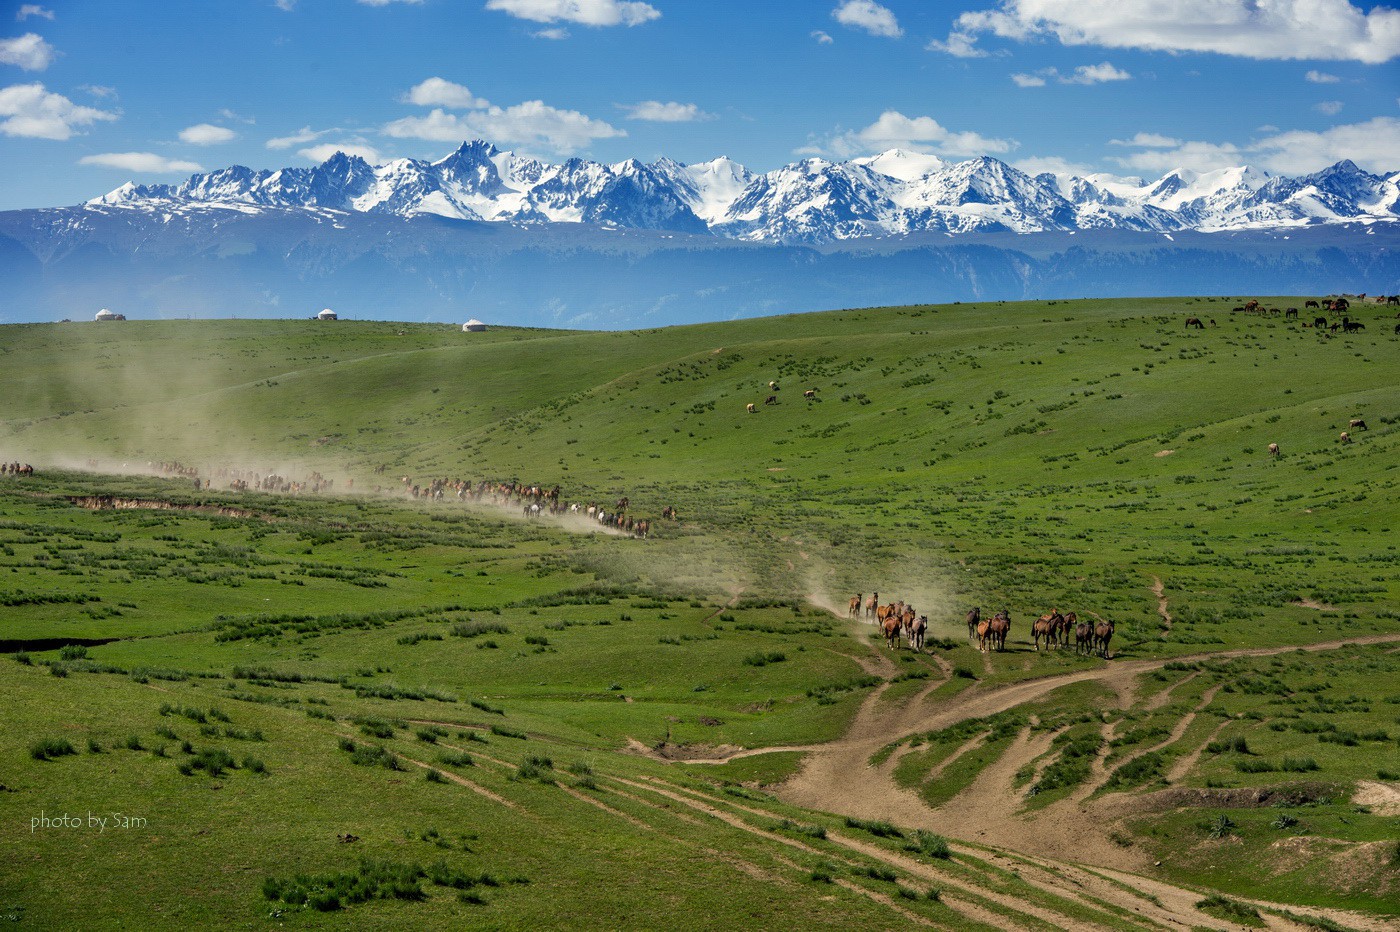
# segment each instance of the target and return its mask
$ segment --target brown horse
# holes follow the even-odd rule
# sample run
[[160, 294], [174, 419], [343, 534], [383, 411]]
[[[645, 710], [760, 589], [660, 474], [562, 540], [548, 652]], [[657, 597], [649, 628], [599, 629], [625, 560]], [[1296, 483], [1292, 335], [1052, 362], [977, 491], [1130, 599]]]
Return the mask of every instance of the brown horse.
[[1011, 624], [1008, 610], [1002, 610], [995, 615], [990, 624], [989, 632], [994, 650], [1000, 652], [1005, 650], [1005, 645]]
[[1093, 645], [1100, 657], [1104, 659], [1109, 659], [1109, 647], [1115, 628], [1114, 622], [1110, 620], [1106, 621], [1101, 620], [1095, 627]]
[[991, 631], [992, 619], [981, 619], [978, 623], [976, 629], [978, 640], [979, 651], [986, 652], [993, 642], [993, 636]]
[[862, 595], [858, 594], [850, 600], [848, 608], [848, 617], [853, 618], [858, 618], [860, 614], [862, 599]]
[[1041, 638], [1045, 639], [1047, 648], [1055, 643], [1059, 626], [1064, 620], [1062, 615], [1055, 609], [1051, 613], [1040, 616], [1032, 625], [1032, 632], [1036, 650], [1039, 651]]
[[910, 622], [908, 628], [908, 637], [912, 648], [916, 651], [922, 651], [924, 646], [925, 636], [928, 625], [928, 620], [926, 616], [919, 616], [918, 618]]
[[879, 603], [878, 598], [878, 592], [874, 592], [866, 604], [866, 617], [872, 619], [876, 618]]
[[1057, 638], [1059, 647], [1068, 647], [1069, 645], [1071, 632], [1075, 627], [1078, 621], [1077, 613], [1073, 612], [1069, 612], [1063, 616], [1057, 631]]
[[1093, 648], [1095, 627], [1086, 621], [1077, 623], [1075, 630], [1075, 642], [1076, 654], [1091, 655]]
[[900, 646], [901, 625], [900, 620], [891, 613], [882, 621], [882, 629], [887, 643], [887, 647], [892, 650]]
[[1199, 329], [1204, 329], [1204, 323], [1197, 317], [1187, 317], [1185, 323], [1185, 327], [1189, 328], [1194, 326]]
[[980, 620], [980, 607], [975, 607], [968, 612], [965, 619], [967, 624], [969, 643], [975, 639]]

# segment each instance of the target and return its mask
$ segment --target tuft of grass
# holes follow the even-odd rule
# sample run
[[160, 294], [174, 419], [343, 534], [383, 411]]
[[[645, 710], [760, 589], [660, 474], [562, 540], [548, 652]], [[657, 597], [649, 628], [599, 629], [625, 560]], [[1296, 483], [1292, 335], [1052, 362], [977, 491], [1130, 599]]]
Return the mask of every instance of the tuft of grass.
[[76, 754], [76, 750], [67, 739], [57, 738], [38, 739], [29, 745], [30, 756], [36, 760], [51, 760], [58, 757]]
[[924, 830], [916, 830], [910, 843], [905, 845], [905, 850], [933, 858], [948, 859], [952, 856], [947, 840], [941, 836]]
[[1195, 903], [1196, 908], [1223, 919], [1251, 926], [1266, 926], [1257, 909], [1245, 903], [1230, 899], [1219, 894], [1213, 894]]
[[497, 725], [493, 724], [490, 729], [491, 733], [499, 736], [522, 740], [526, 740], [528, 736], [523, 732], [501, 725]]
[[904, 833], [888, 822], [864, 820], [848, 816], [845, 820], [845, 826], [865, 831], [878, 837], [904, 838]]

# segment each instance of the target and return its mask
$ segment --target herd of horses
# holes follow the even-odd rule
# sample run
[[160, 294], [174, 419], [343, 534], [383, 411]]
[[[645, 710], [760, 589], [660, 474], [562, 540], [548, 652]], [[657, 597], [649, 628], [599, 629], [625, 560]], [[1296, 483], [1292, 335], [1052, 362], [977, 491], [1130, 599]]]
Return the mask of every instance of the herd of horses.
[[[1354, 333], [1366, 330], [1365, 324], [1348, 316], [1329, 322], [1325, 316], [1315, 316], [1311, 323], [1303, 322], [1302, 327], [1332, 334], [1339, 332]], [[1257, 299], [1251, 299], [1244, 304], [1233, 308], [1231, 312], [1276, 317], [1282, 316], [1289, 321], [1299, 319], [1299, 309], [1295, 307], [1284, 309], [1263, 306]], [[1345, 296], [1341, 297], [1304, 301], [1304, 309], [1313, 309], [1340, 314], [1352, 308], [1352, 301]], [[1380, 295], [1373, 298], [1374, 304], [1400, 305], [1400, 295]], [[1205, 325], [1199, 317], [1186, 318], [1185, 327], [1203, 329]], [[1357, 302], [1364, 302], [1368, 296], [1364, 293], [1353, 296]], [[1396, 324], [1395, 332], [1400, 335], [1400, 324]], [[1215, 327], [1215, 320], [1210, 320], [1210, 325]]]
[[32, 476], [34, 472], [34, 466], [27, 464], [22, 464], [17, 461], [5, 463], [0, 462], [0, 474], [4, 474], [20, 476]]
[[[1104, 619], [1094, 621], [1080, 620], [1075, 612], [1064, 614], [1054, 610], [1035, 620], [1030, 630], [1036, 650], [1057, 648], [1068, 648], [1072, 636], [1076, 654], [1109, 658], [1111, 641], [1115, 632], [1115, 622]], [[890, 650], [902, 648], [901, 637], [916, 651], [923, 649], [928, 623], [928, 616], [916, 614], [914, 607], [902, 601], [881, 604], [877, 591], [865, 602], [860, 592], [848, 602], [848, 618], [859, 619], [863, 615], [881, 630]], [[1004, 609], [984, 618], [979, 608], [973, 607], [966, 616], [969, 643], [976, 642], [981, 652], [1004, 652], [1011, 625], [1009, 610]]]

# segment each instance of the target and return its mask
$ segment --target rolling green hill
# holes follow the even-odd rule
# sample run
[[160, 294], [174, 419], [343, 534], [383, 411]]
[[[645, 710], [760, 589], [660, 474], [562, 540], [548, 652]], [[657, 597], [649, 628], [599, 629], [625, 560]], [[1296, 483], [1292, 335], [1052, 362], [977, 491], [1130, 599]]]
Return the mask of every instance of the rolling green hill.
[[[617, 333], [455, 328], [382, 322], [183, 321], [4, 326], [0, 460], [34, 464], [34, 476], [0, 475], [0, 631], [9, 723], [0, 739], [2, 910], [40, 926], [200, 923], [571, 928], [930, 924], [963, 928], [1131, 928], [1303, 921], [1382, 929], [1400, 891], [1393, 840], [1400, 831], [1400, 535], [1400, 339], [1382, 308], [1356, 306], [1366, 331], [1334, 335], [1282, 317], [1231, 312], [1242, 299], [1160, 299], [878, 308]], [[522, 518], [520, 505], [411, 497], [436, 478], [559, 486], [561, 501], [611, 505], [625, 495], [652, 535], [606, 533], [583, 516]], [[845, 605], [876, 590], [929, 616], [928, 649], [890, 651]], [[1056, 608], [1116, 625], [1109, 660], [1031, 645], [1029, 621]], [[962, 621], [971, 606], [1013, 617], [1008, 651], [979, 653]], [[231, 479], [251, 473], [335, 484], [318, 495], [232, 489]], [[30, 822], [80, 812], [145, 820], [119, 831]]]

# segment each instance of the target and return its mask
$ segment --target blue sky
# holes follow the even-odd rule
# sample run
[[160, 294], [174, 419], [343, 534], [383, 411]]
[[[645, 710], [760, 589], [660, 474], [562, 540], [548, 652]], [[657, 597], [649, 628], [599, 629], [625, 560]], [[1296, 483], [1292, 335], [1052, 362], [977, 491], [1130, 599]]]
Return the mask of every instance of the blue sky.
[[260, 168], [313, 164], [339, 147], [378, 162], [397, 157], [438, 159], [474, 136], [551, 161], [575, 154], [604, 161], [667, 156], [689, 163], [727, 155], [761, 172], [813, 154], [838, 160], [901, 146], [959, 159], [987, 153], [1030, 171], [1051, 169], [1155, 177], [1177, 166], [1203, 170], [1247, 163], [1274, 173], [1299, 174], [1348, 157], [1373, 172], [1400, 168], [1400, 10], [1338, 0], [1114, 0], [1032, 0], [753, 2], [722, 0], [156, 0], [4, 3], [0, 13], [0, 210], [78, 203], [126, 182], [175, 182], [194, 171], [239, 164]]

